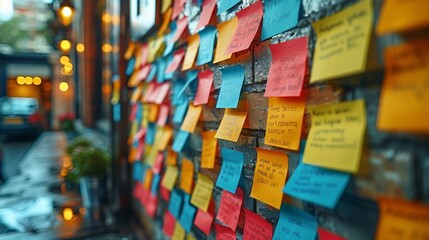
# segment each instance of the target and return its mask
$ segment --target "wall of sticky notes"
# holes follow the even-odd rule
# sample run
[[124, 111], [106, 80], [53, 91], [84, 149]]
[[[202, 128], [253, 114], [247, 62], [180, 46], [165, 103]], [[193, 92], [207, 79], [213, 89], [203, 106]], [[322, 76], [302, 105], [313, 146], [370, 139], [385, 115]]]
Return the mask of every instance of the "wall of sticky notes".
[[163, 22], [151, 36], [129, 43], [127, 54], [131, 112], [129, 118], [129, 161], [132, 167], [134, 211], [142, 217], [155, 239], [379, 239], [429, 239], [429, 73], [429, 15], [422, 9], [429, 9], [429, 1], [373, 0], [306, 1], [296, 0], [162, 0]]

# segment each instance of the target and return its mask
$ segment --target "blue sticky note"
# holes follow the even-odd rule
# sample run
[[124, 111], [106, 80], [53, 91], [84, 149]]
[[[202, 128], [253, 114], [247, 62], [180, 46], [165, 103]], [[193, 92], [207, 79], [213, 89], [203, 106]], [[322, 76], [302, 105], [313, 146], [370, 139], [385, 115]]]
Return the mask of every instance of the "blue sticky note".
[[224, 68], [220, 70], [222, 74], [222, 81], [220, 90], [217, 102], [216, 108], [236, 108], [238, 105], [241, 90], [244, 80], [244, 68], [239, 65], [235, 65], [235, 66]]
[[142, 105], [139, 101], [137, 104], [136, 115], [136, 120], [139, 124], [142, 120], [143, 107]]
[[174, 124], [175, 123], [180, 124], [182, 123], [186, 113], [187, 112], [188, 104], [187, 102], [183, 102], [182, 104], [176, 106], [174, 115], [172, 120]]
[[176, 135], [172, 146], [172, 150], [178, 153], [180, 153], [182, 150], [190, 134], [189, 132], [184, 131], [180, 130], [177, 135]]
[[314, 240], [316, 236], [317, 230], [318, 225], [316, 219], [310, 214], [302, 210], [287, 204], [282, 204], [280, 211], [280, 217], [274, 232], [273, 240], [282, 240], [286, 239], [291, 240]]
[[193, 82], [197, 79], [198, 73], [198, 71], [196, 70], [191, 70], [186, 73], [186, 81], [184, 85], [178, 94], [178, 96], [181, 96], [185, 91], [191, 84]]
[[176, 190], [173, 190], [171, 193], [168, 209], [173, 216], [177, 219], [179, 219], [181, 211], [182, 203], [182, 196], [180, 192]]
[[182, 226], [186, 231], [186, 232], [190, 232], [193, 224], [195, 215], [197, 210], [194, 206], [190, 204], [190, 196], [187, 194], [185, 194], [184, 198], [184, 202], [182, 211], [179, 221]]
[[156, 124], [154, 123], [150, 123], [147, 125], [147, 129], [145, 138], [145, 142], [150, 145], [152, 145], [154, 143], [156, 131]]
[[118, 104], [114, 104], [113, 107], [113, 118], [114, 122], [120, 122], [121, 118], [121, 106], [118, 102]]
[[298, 19], [301, 5], [301, 0], [264, 0], [264, 15], [262, 24], [261, 39], [262, 41], [275, 35], [296, 27], [298, 23]]
[[235, 194], [238, 185], [242, 170], [243, 166], [244, 158], [244, 154], [241, 152], [226, 148], [222, 148], [222, 163], [221, 170], [216, 182], [216, 186]]
[[196, 64], [198, 66], [208, 63], [211, 63], [213, 59], [213, 51], [214, 47], [215, 37], [217, 30], [214, 26], [208, 26], [198, 33], [200, 37], [200, 42]]
[[151, 188], [151, 193], [154, 194], [152, 195], [157, 194], [159, 187], [159, 185], [161, 178], [160, 174], [156, 174], [153, 176]]
[[133, 163], [133, 180], [143, 182], [143, 177], [142, 179], [143, 173], [143, 164], [139, 161], [137, 161]]
[[146, 79], [146, 82], [151, 82], [155, 77], [158, 71], [157, 70], [157, 65], [155, 61], [154, 63], [152, 63], [150, 71]]
[[217, 15], [218, 15], [223, 12], [231, 8], [240, 2], [242, 1], [240, 0], [219, 0], [218, 3], [218, 8]]
[[172, 40], [175, 34], [176, 30], [176, 21], [172, 21], [174, 22], [171, 22], [170, 27], [171, 30], [170, 33], [166, 34], [164, 39], [166, 44], [166, 47], [163, 53], [163, 56], [167, 56], [167, 55], [171, 54], [174, 48], [175, 42]]
[[180, 79], [179, 79], [172, 82], [172, 101], [173, 105], [181, 104], [182, 103], [182, 99], [187, 96], [181, 95], [179, 95], [180, 92], [184, 86], [186, 82], [184, 80]]
[[165, 61], [166, 65], [165, 63], [164, 74], [164, 79], [169, 80], [170, 80], [175, 76], [173, 75], [177, 72], [175, 71], [169, 73], [165, 73], [165, 70], [170, 64], [173, 60], [174, 57], [173, 54], [170, 54], [165, 57]]
[[160, 58], [156, 61], [157, 63], [157, 77], [156, 79], [157, 83], [163, 83], [164, 81], [165, 74], [164, 74], [166, 67], [166, 59], [162, 58]]
[[135, 57], [131, 58], [128, 62], [125, 73], [126, 73], [127, 76], [129, 76], [133, 73], [135, 64], [135, 58], [133, 58]]
[[283, 192], [293, 197], [319, 205], [332, 209], [336, 206], [350, 179], [350, 174], [322, 168], [315, 166], [300, 163], [295, 171], [284, 187]]

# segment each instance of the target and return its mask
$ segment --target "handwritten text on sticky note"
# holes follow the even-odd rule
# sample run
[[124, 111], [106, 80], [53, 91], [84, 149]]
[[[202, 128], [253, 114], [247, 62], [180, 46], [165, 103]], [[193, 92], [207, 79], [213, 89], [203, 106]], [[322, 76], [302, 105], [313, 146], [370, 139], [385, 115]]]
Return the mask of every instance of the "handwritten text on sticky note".
[[243, 239], [264, 240], [271, 240], [272, 238], [273, 232], [273, 228], [271, 224], [267, 221], [257, 214], [253, 212], [246, 209], [244, 209], [245, 213], [245, 223], [243, 233]]
[[198, 173], [198, 177], [196, 185], [193, 194], [192, 193], [191, 203], [196, 206], [200, 209], [204, 211], [207, 211], [210, 201], [213, 189], [214, 184], [212, 180], [208, 177], [202, 174]]
[[241, 174], [243, 166], [244, 158], [244, 154], [241, 152], [226, 148], [222, 148], [222, 165], [220, 173], [217, 180], [216, 185], [217, 186], [234, 194], [236, 191]]
[[201, 164], [201, 168], [213, 169], [215, 165], [215, 161], [217, 149], [217, 140], [215, 137], [216, 131], [208, 131], [202, 133], [202, 143]]
[[282, 204], [280, 212], [280, 217], [276, 228], [274, 233], [273, 240], [281, 240], [285, 239], [292, 240], [299, 240], [304, 239], [313, 240], [316, 238], [317, 228], [317, 220], [313, 216], [306, 212], [302, 210], [287, 204]]
[[240, 188], [237, 188], [237, 190], [235, 194], [229, 192], [225, 190], [222, 191], [221, 201], [220, 204], [216, 219], [221, 222], [234, 231], [235, 231], [239, 220], [244, 193], [243, 192]]

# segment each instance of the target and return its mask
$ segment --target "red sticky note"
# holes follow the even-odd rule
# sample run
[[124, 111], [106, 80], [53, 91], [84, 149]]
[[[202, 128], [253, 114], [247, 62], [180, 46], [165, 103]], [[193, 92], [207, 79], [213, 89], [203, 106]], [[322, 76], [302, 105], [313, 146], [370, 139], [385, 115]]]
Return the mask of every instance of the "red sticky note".
[[147, 201], [145, 207], [146, 212], [150, 217], [154, 217], [156, 212], [158, 203], [158, 199], [156, 195], [154, 194], [149, 193], [147, 197]]
[[142, 185], [142, 189], [140, 195], [140, 199], [139, 199], [142, 206], [146, 206], [148, 198], [149, 193], [150, 195], [149, 190], [145, 189]]
[[179, 66], [182, 61], [186, 51], [182, 47], [182, 49], [177, 50], [174, 54], [172, 62], [170, 64], [165, 71], [165, 73], [169, 73], [173, 72], [177, 70]]
[[194, 101], [194, 105], [198, 105], [207, 104], [209, 98], [210, 92], [212, 88], [214, 76], [213, 72], [209, 69], [208, 69], [198, 73], [198, 85]]
[[333, 233], [328, 231], [324, 229], [319, 227], [317, 231], [318, 233], [318, 239], [321, 240], [346, 240], [346, 239]]
[[202, 10], [200, 16], [200, 18], [197, 25], [196, 30], [197, 31], [202, 28], [206, 26], [209, 22], [213, 12], [214, 8], [216, 5], [217, 0], [205, 0], [202, 5]]
[[241, 208], [243, 200], [243, 191], [239, 188], [237, 188], [237, 190], [235, 194], [230, 193], [229, 191], [223, 190], [221, 198], [221, 200], [218, 212], [216, 219], [223, 223], [227, 226], [234, 231], [236, 230], [237, 224], [239, 220]]
[[138, 200], [140, 200], [140, 199], [142, 195], [143, 186], [142, 185], [140, 182], [136, 182], [134, 186], [133, 197]]
[[215, 224], [216, 238], [216, 240], [234, 240], [236, 239], [236, 235], [234, 231], [233, 232], [230, 228], [217, 224]]
[[269, 97], [296, 97], [301, 95], [304, 79], [306, 73], [308, 49], [307, 48], [308, 38], [305, 37], [300, 38], [269, 46], [272, 54], [272, 63], [269, 72], [266, 90], [264, 96]]
[[251, 43], [253, 40], [259, 28], [263, 13], [263, 9], [262, 4], [260, 0], [259, 0], [248, 7], [238, 12], [236, 15], [238, 19], [238, 24], [233, 37], [225, 53], [225, 54], [229, 54], [241, 51], [249, 48]]
[[132, 105], [130, 114], [129, 119], [130, 122], [134, 121], [136, 117], [137, 109], [138, 108], [136, 103], [132, 104]]
[[245, 215], [245, 223], [243, 233], [243, 240], [251, 239], [252, 240], [271, 240], [272, 238], [273, 232], [273, 228], [271, 224], [267, 221], [257, 214], [253, 212], [246, 209], [244, 209]]
[[170, 106], [167, 104], [162, 104], [159, 109], [157, 124], [159, 126], [165, 126], [166, 123], [168, 119]]
[[148, 45], [147, 43], [143, 43], [141, 49], [141, 65], [142, 67], [146, 65], [148, 57], [149, 52], [148, 49]]
[[163, 223], [163, 232], [169, 237], [171, 237], [172, 236], [175, 224], [175, 220], [173, 215], [167, 210], [166, 210], [164, 214]]
[[164, 158], [164, 154], [162, 152], [158, 152], [158, 153], [155, 159], [154, 164], [152, 168], [154, 174], [159, 174], [161, 171], [163, 163]]
[[174, 0], [173, 9], [172, 20], [176, 18], [184, 9], [185, 4], [186, 0]]
[[160, 192], [161, 198], [168, 202], [170, 198], [170, 194], [169, 190], [165, 188], [161, 183], [160, 186]]
[[187, 17], [183, 17], [182, 19], [178, 20], [176, 26], [176, 30], [175, 34], [172, 39], [173, 42], [177, 41], [183, 33], [188, 24], [188, 20]]
[[154, 100], [154, 103], [159, 104], [161, 104], [164, 100], [167, 95], [168, 92], [170, 87], [170, 83], [164, 83], [160, 85], [157, 88], [156, 92], [156, 96]]
[[209, 235], [214, 216], [215, 206], [214, 202], [212, 199], [211, 201], [207, 212], [205, 212], [198, 208], [195, 218], [194, 223], [195, 226], [197, 227], [207, 235]]

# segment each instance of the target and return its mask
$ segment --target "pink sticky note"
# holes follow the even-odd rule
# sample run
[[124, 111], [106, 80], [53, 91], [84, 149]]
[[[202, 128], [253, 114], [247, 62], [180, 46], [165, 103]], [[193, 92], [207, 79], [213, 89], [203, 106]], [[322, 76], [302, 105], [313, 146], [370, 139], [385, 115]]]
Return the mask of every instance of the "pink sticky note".
[[137, 104], [136, 103], [132, 104], [132, 105], [130, 114], [129, 119], [130, 122], [134, 121], [135, 117], [136, 119], [137, 108]]
[[246, 218], [244, 227], [243, 236], [243, 240], [271, 240], [272, 238], [273, 232], [273, 228], [271, 224], [267, 221], [257, 214], [253, 212], [246, 209], [244, 209]]
[[154, 217], [156, 213], [158, 203], [158, 199], [156, 195], [154, 194], [149, 193], [147, 199], [147, 201], [145, 207], [146, 212], [150, 217]]
[[170, 87], [170, 83], [166, 82], [157, 87], [156, 93], [156, 97], [154, 99], [154, 103], [159, 104], [161, 104], [164, 100], [167, 95], [168, 92]]
[[196, 29], [197, 31], [203, 27], [205, 27], [209, 22], [211, 17], [217, 1], [215, 0], [205, 0], [202, 5], [202, 9], [198, 23]]
[[346, 240], [346, 238], [344, 238], [335, 234], [324, 229], [319, 227], [317, 231], [318, 233], [318, 239], [321, 240]]
[[230, 228], [217, 224], [215, 224], [216, 238], [216, 240], [234, 240], [236, 239], [236, 235], [234, 231], [233, 232]]
[[200, 209], [198, 209], [195, 217], [194, 224], [197, 227], [207, 235], [209, 235], [211, 227], [213, 221], [213, 217], [215, 208], [214, 202], [212, 199], [211, 201], [207, 212], [205, 212]]
[[153, 167], [152, 167], [154, 175], [155, 174], [159, 174], [161, 172], [164, 158], [164, 154], [161, 152], [159, 152], [156, 157], [154, 163]]
[[173, 8], [172, 19], [172, 20], [176, 18], [184, 9], [185, 4], [186, 0], [174, 0]]
[[147, 102], [151, 102], [151, 96], [153, 96], [153, 93], [156, 89], [157, 84], [155, 82], [151, 82], [153, 83], [150, 83], [144, 94], [143, 99], [146, 103], [147, 100]]
[[194, 101], [194, 105], [198, 105], [207, 104], [212, 87], [213, 83], [213, 76], [214, 76], [213, 72], [209, 69], [208, 69], [198, 73], [198, 85]]
[[139, 142], [135, 155], [134, 160], [136, 160], [136, 161], [140, 160], [144, 152], [145, 140], [144, 138], [143, 138], [139, 140]]
[[236, 15], [238, 19], [238, 24], [232, 40], [229, 45], [225, 53], [225, 54], [229, 54], [241, 51], [249, 48], [259, 28], [262, 18], [263, 13], [263, 9], [262, 4], [260, 0], [259, 0], [248, 7], [238, 12]]
[[175, 34], [172, 39], [173, 42], [177, 41], [183, 33], [188, 24], [188, 20], [187, 17], [183, 17], [183, 18], [177, 21], [176, 30]]
[[236, 230], [237, 224], [239, 220], [241, 208], [243, 200], [243, 191], [239, 188], [237, 188], [237, 190], [235, 194], [230, 193], [229, 191], [223, 190], [222, 195], [218, 213], [216, 217], [216, 219], [223, 223], [234, 231]]
[[174, 54], [172, 62], [170, 64], [165, 71], [165, 73], [169, 73], [173, 72], [177, 70], [179, 66], [182, 61], [186, 51], [182, 48], [178, 50], [174, 53]]
[[173, 215], [172, 215], [167, 209], [164, 214], [163, 225], [163, 232], [169, 237], [171, 237], [172, 236], [175, 224], [175, 220]]
[[146, 134], [147, 128], [141, 128], [134, 136], [133, 141], [139, 141], [143, 138], [144, 138]]
[[161, 183], [160, 185], [160, 189], [159, 189], [162, 200], [163, 199], [168, 202], [170, 198], [170, 194], [169, 190], [165, 188]]
[[149, 52], [148, 49], [148, 44], [146, 43], [144, 43], [141, 48], [141, 65], [142, 67], [146, 65]]
[[269, 97], [297, 97], [301, 95], [303, 85], [307, 67], [307, 53], [308, 51], [307, 46], [308, 38], [305, 37], [300, 38], [269, 46], [272, 54], [272, 63], [269, 72], [266, 90], [264, 96]]
[[157, 125], [161, 126], [165, 126], [166, 123], [168, 119], [170, 106], [167, 104], [162, 104], [159, 109], [157, 124]]

